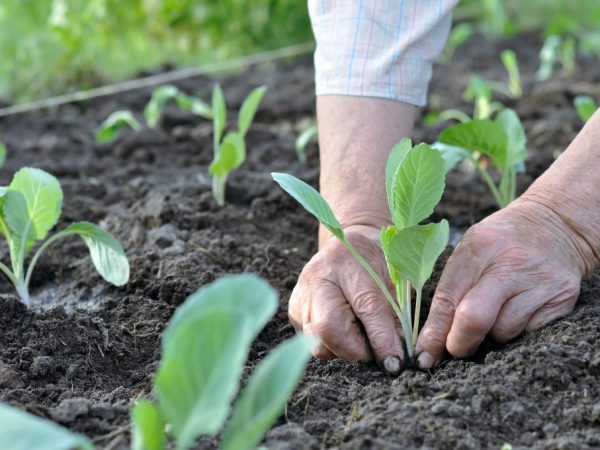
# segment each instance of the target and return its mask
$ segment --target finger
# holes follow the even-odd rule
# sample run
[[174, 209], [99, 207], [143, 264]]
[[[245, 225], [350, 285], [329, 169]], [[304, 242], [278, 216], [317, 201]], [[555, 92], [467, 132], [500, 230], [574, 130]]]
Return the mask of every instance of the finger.
[[456, 309], [452, 325], [447, 337], [446, 347], [451, 354], [456, 357], [465, 357], [473, 355], [487, 334], [493, 327], [504, 304], [512, 295], [513, 284], [508, 280], [499, 278], [492, 274], [484, 274], [480, 279], [464, 296]]
[[579, 294], [580, 284], [580, 279], [575, 277], [571, 279], [566, 279], [559, 283], [555, 281], [536, 284], [536, 287], [513, 297], [504, 304], [492, 329], [490, 335], [499, 342], [506, 342], [518, 336], [525, 330], [533, 330], [539, 328], [548, 323], [571, 312]]
[[451, 328], [455, 310], [462, 298], [474, 284], [479, 275], [481, 264], [477, 263], [470, 253], [469, 246], [464, 244], [455, 250], [445, 267], [435, 292], [428, 317], [419, 335], [416, 347], [417, 363], [421, 368], [429, 369], [437, 365], [442, 360], [446, 346], [446, 338]]
[[296, 331], [300, 332], [304, 330], [302, 325], [303, 321], [302, 306], [309, 302], [310, 297], [306, 288], [300, 279], [292, 291], [292, 293], [288, 305], [288, 319]]
[[[392, 308], [383, 295], [376, 286], [372, 286], [372, 290], [364, 290], [355, 295], [351, 293], [345, 294], [350, 300], [351, 306], [355, 314], [362, 324], [366, 334], [372, 351], [377, 362], [390, 374], [399, 374], [405, 357], [403, 340], [399, 331], [399, 323]], [[373, 284], [372, 280], [364, 278], [363, 285]]]
[[524, 330], [531, 331], [536, 330], [547, 324], [572, 312], [580, 293], [581, 283], [581, 278], [578, 276], [573, 276], [560, 283], [560, 288], [554, 300], [547, 302], [540, 308], [535, 311], [529, 319]]
[[[312, 350], [313, 356], [323, 359], [333, 359], [337, 357], [328, 347], [321, 342]], [[315, 334], [311, 328], [311, 324], [308, 324], [305, 330], [305, 334], [315, 336]]]
[[303, 322], [304, 331], [319, 338], [324, 346], [337, 356], [350, 362], [356, 362], [361, 361], [366, 362], [372, 360], [372, 354], [365, 336], [360, 327], [350, 305], [337, 285], [327, 280], [319, 280], [311, 285], [309, 315]]

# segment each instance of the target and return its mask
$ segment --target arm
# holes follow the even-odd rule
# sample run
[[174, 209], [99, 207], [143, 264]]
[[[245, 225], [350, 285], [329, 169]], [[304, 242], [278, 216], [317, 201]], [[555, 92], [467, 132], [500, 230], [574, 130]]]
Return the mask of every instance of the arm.
[[[327, 0], [308, 0], [317, 46], [315, 56], [319, 134], [321, 157], [321, 191], [344, 226], [348, 238], [383, 278], [387, 279], [387, 268], [379, 244], [380, 227], [389, 221], [384, 178], [384, 170], [389, 151], [403, 137], [410, 133], [418, 105], [424, 104], [433, 61], [441, 51], [450, 25], [450, 10], [455, 1], [346, 2]], [[390, 373], [398, 373], [404, 354], [400, 326], [385, 299], [368, 275], [337, 240], [321, 228], [319, 238], [319, 251], [303, 269], [289, 303], [289, 318], [295, 329], [320, 337], [321, 345], [313, 352], [319, 357], [340, 357], [350, 361], [369, 361], [374, 359]]]
[[579, 293], [581, 279], [599, 265], [600, 244], [600, 113], [596, 112], [569, 147], [547, 171], [517, 200], [473, 227], [468, 231], [447, 264], [437, 289], [429, 316], [417, 343], [418, 362], [423, 368], [431, 368], [442, 360], [445, 348], [453, 355], [461, 357], [472, 355], [488, 332], [497, 340], [502, 342], [512, 339], [525, 330], [534, 330], [571, 312]]

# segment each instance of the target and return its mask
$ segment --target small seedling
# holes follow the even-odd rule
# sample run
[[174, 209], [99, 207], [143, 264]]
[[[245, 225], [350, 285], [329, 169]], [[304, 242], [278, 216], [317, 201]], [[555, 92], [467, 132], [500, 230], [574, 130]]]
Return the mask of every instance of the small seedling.
[[246, 158], [246, 150], [245, 137], [252, 122], [259, 105], [266, 91], [266, 87], [262, 86], [254, 89], [243, 102], [238, 114], [238, 128], [236, 132], [231, 131], [222, 136], [226, 126], [227, 114], [225, 101], [222, 89], [217, 84], [213, 90], [212, 101], [213, 129], [213, 141], [214, 157], [209, 167], [209, 171], [212, 176], [212, 189], [214, 198], [219, 206], [223, 206], [225, 202], [225, 188], [229, 173], [241, 166]]
[[[139, 400], [132, 409], [132, 450], [190, 449], [200, 436], [214, 436], [222, 430], [228, 417], [227, 423], [222, 433], [221, 450], [247, 450], [255, 448], [281, 413], [301, 378], [315, 343], [313, 338], [299, 335], [282, 343], [260, 362], [241, 391], [232, 409], [231, 404], [237, 394], [244, 366], [252, 342], [277, 309], [277, 292], [263, 280], [253, 275], [226, 276], [191, 295], [178, 309], [165, 330], [162, 340], [162, 357], [154, 385], [158, 401]], [[94, 448], [89, 440], [48, 421], [4, 405], [0, 405], [0, 442], [11, 442], [11, 449], [36, 450], [71, 450], [75, 448], [89, 450]], [[175, 442], [173, 446], [169, 443], [171, 436]]]
[[[8, 278], [14, 286], [22, 302], [28, 306], [30, 305], [29, 283], [36, 264], [45, 250], [59, 239], [72, 235], [79, 235], [88, 247], [92, 261], [96, 269], [105, 280], [116, 286], [123, 286], [129, 279], [129, 264], [122, 246], [112, 235], [90, 222], [76, 222], [46, 239], [48, 233], [58, 221], [61, 213], [63, 194], [60, 184], [56, 178], [43, 170], [31, 168], [23, 168], [16, 172], [9, 186], [0, 188], [0, 232], [6, 240], [8, 244], [12, 269], [0, 262], [0, 269]], [[34, 244], [39, 240], [42, 244], [33, 255], [25, 271], [25, 261]]]
[[179, 108], [186, 110], [207, 119], [212, 119], [213, 115], [210, 105], [195, 97], [187, 95], [174, 86], [170, 85], [165, 85], [158, 88], [153, 91], [151, 99], [146, 106], [144, 110], [144, 114], [147, 123], [150, 128], [154, 128], [158, 122], [165, 107], [170, 101], [175, 101]]
[[[441, 197], [445, 186], [445, 164], [440, 152], [424, 143], [413, 147], [410, 139], [403, 139], [391, 152], [386, 166], [385, 181], [389, 207], [393, 224], [382, 229], [380, 240], [387, 263], [390, 278], [395, 287], [395, 299], [382, 279], [346, 237], [343, 229], [327, 202], [318, 192], [307, 184], [288, 174], [272, 173], [273, 177], [278, 184], [321, 222], [349, 251], [369, 274], [380, 289], [400, 320], [409, 356], [413, 358], [418, 333], [422, 288], [431, 275], [435, 262], [447, 245], [449, 234], [449, 226], [446, 220], [425, 225], [418, 224], [430, 215]], [[412, 288], [416, 291], [414, 316], [412, 312]]]
[[117, 139], [119, 135], [124, 128], [129, 127], [135, 131], [137, 131], [142, 128], [139, 122], [130, 111], [120, 110], [112, 113], [99, 127], [96, 132], [95, 137], [96, 141], [100, 143], [110, 143]]
[[318, 136], [318, 130], [317, 125], [313, 125], [302, 132], [298, 136], [295, 143], [295, 149], [298, 160], [302, 163], [306, 163], [306, 158], [305, 149], [310, 141]]
[[7, 149], [4, 143], [0, 141], [0, 167], [3, 167], [6, 161], [7, 153]]
[[571, 74], [575, 69], [576, 40], [571, 36], [563, 37], [559, 35], [553, 34], [548, 36], [545, 40], [539, 56], [540, 60], [540, 65], [535, 77], [537, 81], [544, 81], [550, 78], [554, 72], [555, 66], [559, 63], [562, 69], [565, 74]]
[[[433, 146], [440, 150], [446, 163], [446, 170], [450, 170], [462, 160], [468, 160], [473, 164], [496, 201], [499, 207], [503, 208], [516, 198], [516, 174], [525, 171], [524, 162], [527, 156], [525, 132], [518, 116], [513, 110], [508, 108], [501, 111], [493, 121], [489, 119], [478, 119], [452, 126], [442, 132]], [[488, 172], [488, 165], [490, 161], [500, 176], [500, 182], [497, 186]]]
[[504, 66], [508, 74], [508, 88], [511, 98], [520, 98], [522, 95], [522, 90], [519, 67], [517, 58], [515, 52], [512, 50], [508, 49], [501, 52], [501, 59]]
[[584, 123], [588, 121], [592, 116], [598, 108], [596, 101], [590, 96], [579, 95], [575, 97], [574, 101], [574, 105], [580, 118]]
[[475, 32], [475, 28], [471, 23], [466, 22], [455, 25], [452, 29], [449, 35], [446, 45], [440, 58], [440, 62], [444, 64], [449, 64], [451, 61], [457, 48], [464, 44]]

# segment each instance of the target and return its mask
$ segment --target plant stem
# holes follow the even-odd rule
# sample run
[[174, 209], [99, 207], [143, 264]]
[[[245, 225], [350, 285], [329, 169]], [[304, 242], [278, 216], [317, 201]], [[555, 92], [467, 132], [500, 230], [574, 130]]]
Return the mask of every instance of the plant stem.
[[212, 182], [212, 188], [213, 196], [218, 205], [222, 207], [225, 203], [225, 189], [227, 177], [225, 176], [221, 176], [213, 175]]
[[411, 316], [409, 311], [410, 305], [410, 295], [407, 296], [407, 290], [408, 280], [401, 277], [396, 285], [396, 291], [401, 313], [398, 316], [400, 320], [409, 357], [412, 357], [412, 339]]
[[29, 291], [27, 285], [26, 286], [24, 282], [21, 278], [21, 280], [16, 282], [15, 284], [15, 288], [18, 294], [22, 301], [27, 307], [31, 307], [31, 301]]
[[476, 167], [481, 177], [493, 196], [498, 205], [501, 209], [505, 207], [506, 204], [503, 198], [496, 185], [486, 170], [480, 167], [481, 166], [477, 162]]
[[422, 290], [417, 288], [416, 293], [415, 310], [413, 328], [413, 347], [412, 351], [414, 353], [418, 336], [420, 316], [420, 312], [422, 296]]

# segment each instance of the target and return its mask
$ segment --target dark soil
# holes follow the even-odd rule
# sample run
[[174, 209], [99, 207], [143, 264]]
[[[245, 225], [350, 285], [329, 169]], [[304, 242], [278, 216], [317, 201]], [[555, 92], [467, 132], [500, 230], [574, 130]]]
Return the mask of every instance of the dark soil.
[[[16, 169], [26, 164], [46, 169], [61, 179], [65, 194], [64, 212], [59, 228], [74, 220], [93, 220], [115, 233], [127, 249], [132, 265], [131, 283], [119, 290], [108, 285], [93, 271], [82, 243], [75, 239], [54, 247], [40, 263], [32, 281], [33, 295], [39, 305], [27, 311], [12, 295], [0, 296], [0, 400], [52, 419], [93, 438], [99, 448], [126, 448], [128, 443], [128, 407], [139, 395], [150, 395], [151, 381], [159, 359], [159, 336], [175, 308], [195, 289], [227, 273], [254, 272], [266, 278], [281, 294], [281, 307], [253, 347], [250, 360], [256, 362], [271, 348], [294, 332], [286, 320], [287, 300], [303, 265], [316, 250], [316, 222], [270, 181], [270, 171], [289, 172], [316, 184], [319, 158], [315, 144], [308, 149], [308, 165], [298, 164], [292, 147], [296, 134], [314, 115], [313, 72], [309, 59], [288, 65], [254, 69], [221, 80], [232, 112], [253, 86], [266, 83], [270, 88], [249, 136], [249, 160], [230, 178], [227, 207], [219, 209], [212, 200], [209, 183], [197, 175], [204, 174], [211, 157], [211, 124], [170, 108], [157, 129], [127, 134], [111, 145], [96, 145], [93, 140], [94, 128], [112, 111], [125, 108], [141, 113], [150, 91], [140, 91], [43, 112], [0, 119], [0, 138], [10, 150], [7, 166], [0, 172], [0, 181], [5, 184]], [[583, 283], [581, 298], [574, 312], [568, 317], [505, 346], [487, 344], [471, 361], [448, 360], [432, 373], [409, 370], [392, 379], [372, 365], [351, 365], [341, 361], [311, 361], [304, 379], [283, 416], [267, 437], [266, 445], [279, 449], [443, 448], [448, 449], [499, 448], [505, 441], [517, 448], [600, 448], [600, 349], [600, 276]], [[581, 125], [572, 106], [572, 97], [582, 92], [600, 97], [600, 72], [596, 61], [581, 59], [576, 73], [569, 77], [558, 75], [546, 83], [533, 83], [539, 41], [523, 38], [496, 46], [478, 41], [460, 49], [451, 65], [438, 69], [431, 86], [433, 107], [468, 107], [460, 97], [471, 72], [499, 81], [506, 78], [498, 57], [501, 48], [516, 46], [523, 73], [525, 96], [516, 102], [503, 99], [518, 110], [526, 126], [531, 157], [519, 181], [521, 191], [553, 162], [554, 155], [565, 149]], [[457, 171], [449, 175], [447, 192], [435, 216], [448, 218], [454, 227], [462, 230], [494, 211], [494, 201], [474, 174]], [[214, 80], [199, 77], [179, 84], [186, 92], [208, 95]], [[415, 140], [433, 141], [442, 127], [416, 127]], [[11, 286], [2, 279], [0, 292], [11, 294]]]

